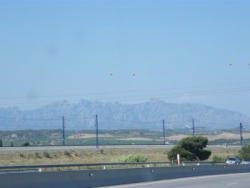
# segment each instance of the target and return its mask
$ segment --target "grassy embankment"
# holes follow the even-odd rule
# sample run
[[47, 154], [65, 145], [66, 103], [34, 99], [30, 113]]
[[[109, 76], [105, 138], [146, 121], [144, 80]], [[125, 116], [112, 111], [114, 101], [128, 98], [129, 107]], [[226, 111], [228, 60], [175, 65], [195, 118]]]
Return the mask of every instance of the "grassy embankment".
[[[155, 148], [147, 149], [103, 149], [95, 150], [97, 149], [81, 150], [54, 151], [44, 152], [0, 152], [0, 166], [7, 165], [22, 165], [45, 164], [57, 164], [78, 163], [95, 163], [112, 162], [116, 162], [123, 157], [130, 154], [135, 155], [142, 155], [147, 157], [148, 161], [167, 161], [167, 153], [169, 149]], [[211, 161], [214, 155], [218, 156], [222, 158], [226, 158], [228, 156], [236, 156], [239, 149], [235, 148], [210, 148], [212, 154], [209, 160]]]

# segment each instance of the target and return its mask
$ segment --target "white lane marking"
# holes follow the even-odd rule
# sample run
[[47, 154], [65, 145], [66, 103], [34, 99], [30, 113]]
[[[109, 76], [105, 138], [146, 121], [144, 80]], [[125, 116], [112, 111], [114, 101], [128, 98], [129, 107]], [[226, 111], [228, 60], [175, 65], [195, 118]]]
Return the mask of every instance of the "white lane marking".
[[130, 184], [122, 185], [112, 186], [108, 186], [105, 188], [115, 188], [132, 187], [143, 186], [143, 185], [147, 186], [148, 185], [154, 185], [164, 183], [162, 182], [168, 183], [184, 181], [190, 181], [199, 179], [203, 179], [215, 177], [223, 177], [234, 176], [234, 177], [238, 175], [239, 176], [243, 174], [245, 174], [243, 175], [249, 174], [250, 177], [250, 173], [238, 173], [236, 174], [230, 174], [214, 175], [203, 176], [193, 177], [181, 178], [165, 180], [158, 180], [150, 182], [145, 182]]
[[232, 187], [230, 186], [236, 187], [234, 186], [240, 184], [237, 182], [230, 182], [232, 183], [228, 183], [227, 182], [226, 187]]

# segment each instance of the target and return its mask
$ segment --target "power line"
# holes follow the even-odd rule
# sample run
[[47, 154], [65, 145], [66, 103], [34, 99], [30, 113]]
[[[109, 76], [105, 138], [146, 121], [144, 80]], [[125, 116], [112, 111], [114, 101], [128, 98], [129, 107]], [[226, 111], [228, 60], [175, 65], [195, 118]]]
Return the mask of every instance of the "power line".
[[192, 135], [195, 136], [195, 122], [193, 117], [192, 120]]
[[163, 145], [167, 144], [166, 143], [166, 133], [165, 124], [165, 120], [162, 121], [163, 127]]
[[99, 137], [98, 123], [98, 115], [95, 116], [95, 120], [96, 134], [96, 148], [100, 147], [99, 146], [99, 139], [98, 135]]
[[242, 132], [243, 134], [242, 130], [243, 132], [242, 128], [243, 129], [242, 123], [240, 123], [240, 144], [243, 145], [243, 137]]
[[63, 146], [65, 146], [65, 119], [63, 115], [62, 117], [62, 134]]

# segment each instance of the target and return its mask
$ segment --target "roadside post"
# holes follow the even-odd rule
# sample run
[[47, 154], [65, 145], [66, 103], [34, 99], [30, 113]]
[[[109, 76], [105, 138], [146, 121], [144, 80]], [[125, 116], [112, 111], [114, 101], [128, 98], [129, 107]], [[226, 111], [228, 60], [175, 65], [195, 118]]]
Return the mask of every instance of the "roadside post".
[[180, 166], [181, 164], [180, 158], [180, 154], [177, 154], [177, 165]]

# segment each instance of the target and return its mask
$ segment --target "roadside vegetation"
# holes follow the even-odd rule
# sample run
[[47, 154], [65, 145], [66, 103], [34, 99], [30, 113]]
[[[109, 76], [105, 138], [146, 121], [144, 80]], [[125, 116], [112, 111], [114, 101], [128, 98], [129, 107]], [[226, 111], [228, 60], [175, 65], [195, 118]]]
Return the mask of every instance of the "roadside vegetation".
[[[46, 151], [36, 152], [38, 151], [30, 152], [26, 151], [20, 152], [0, 152], [0, 165], [21, 165], [44, 164], [58, 164], [81, 163], [96, 163], [113, 162], [135, 160], [145, 160], [145, 157], [149, 162], [154, 161], [168, 161], [167, 153], [170, 151], [170, 148], [148, 148], [114, 149], [103, 149], [95, 150], [97, 149], [79, 150], [52, 151]], [[238, 155], [239, 148], [209, 148], [212, 153], [208, 160], [212, 161], [215, 156], [222, 158], [226, 158], [229, 156], [234, 156]]]
[[224, 163], [226, 161], [226, 157], [223, 157], [215, 155], [212, 157], [212, 161], [218, 163]]
[[128, 155], [120, 157], [121, 158], [117, 161], [120, 162], [128, 163], [131, 162], [147, 162], [148, 160], [148, 159], [145, 155], [139, 154], [131, 154], [129, 155]]
[[239, 157], [243, 160], [248, 160], [249, 162], [250, 158], [250, 145], [245, 145], [247, 146], [243, 146], [239, 151]]
[[211, 153], [211, 151], [203, 149], [208, 145], [208, 140], [206, 137], [196, 136], [191, 136], [193, 137], [188, 137], [184, 138], [175, 146], [168, 152], [168, 159], [175, 162], [177, 154], [181, 155], [180, 156], [181, 161], [199, 161], [206, 160], [210, 157]]

